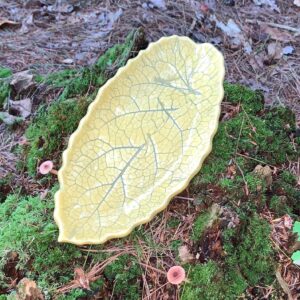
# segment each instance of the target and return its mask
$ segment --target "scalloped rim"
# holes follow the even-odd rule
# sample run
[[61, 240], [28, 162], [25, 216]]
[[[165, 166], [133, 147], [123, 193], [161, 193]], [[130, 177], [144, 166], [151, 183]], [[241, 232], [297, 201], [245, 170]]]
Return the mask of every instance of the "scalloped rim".
[[[54, 219], [59, 229], [59, 233], [58, 242], [62, 242], [71, 243], [76, 245], [97, 244], [103, 244], [110, 239], [121, 238], [130, 234], [135, 227], [147, 223], [153, 219], [153, 217], [165, 209], [173, 197], [177, 195], [186, 189], [190, 182], [200, 170], [204, 161], [212, 150], [212, 145], [213, 139], [217, 131], [218, 127], [221, 110], [221, 103], [224, 96], [224, 90], [223, 85], [225, 74], [225, 67], [224, 58], [221, 52], [216, 47], [209, 43], [202, 43], [200, 44], [196, 43], [189, 38], [185, 36], [172, 35], [167, 37], [161, 37], [158, 41], [149, 43], [147, 48], [139, 51], [138, 55], [134, 58], [128, 60], [125, 66], [119, 68], [115, 75], [111, 78], [100, 88], [94, 101], [89, 106], [86, 115], [81, 120], [77, 128], [69, 138], [67, 149], [63, 151], [62, 166], [58, 172], [58, 180], [61, 188], [55, 193], [55, 200]], [[141, 56], [146, 52], [150, 51], [154, 44], [167, 40], [177, 38], [187, 41], [193, 45], [193, 47], [201, 47], [209, 45], [220, 57], [220, 73], [220, 84], [218, 88], [219, 90], [219, 97], [215, 100], [218, 104], [217, 119], [205, 151], [198, 165], [190, 174], [190, 175], [181, 185], [176, 191], [166, 196], [164, 201], [162, 201], [162, 205], [156, 210], [152, 211], [150, 215], [135, 223], [127, 230], [121, 231], [117, 234], [112, 234], [107, 236], [102, 240], [87, 240], [69, 239], [63, 236], [64, 226], [59, 214], [59, 197], [60, 191], [64, 189], [63, 177], [63, 173], [67, 163], [68, 157], [68, 149], [73, 146], [74, 140], [82, 128], [85, 122], [91, 115], [94, 107], [100, 99], [105, 88], [117, 80], [120, 74], [123, 73], [130, 64]]]

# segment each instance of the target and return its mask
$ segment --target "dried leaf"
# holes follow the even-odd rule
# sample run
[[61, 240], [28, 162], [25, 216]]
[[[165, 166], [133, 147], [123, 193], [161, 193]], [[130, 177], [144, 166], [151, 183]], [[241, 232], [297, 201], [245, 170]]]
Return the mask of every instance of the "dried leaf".
[[193, 254], [189, 252], [188, 246], [184, 245], [178, 248], [179, 257], [183, 263], [189, 262], [193, 260], [194, 258]]
[[30, 98], [26, 98], [26, 99], [19, 100], [17, 101], [9, 100], [10, 108], [9, 107], [9, 112], [14, 115], [19, 116], [25, 119], [31, 115], [32, 105], [31, 99]]
[[292, 35], [285, 31], [275, 28], [265, 25], [263, 25], [262, 28], [262, 30], [266, 33], [274, 40], [285, 42], [288, 42], [293, 40], [293, 39]]
[[292, 219], [289, 215], [285, 215], [284, 217], [283, 215], [283, 223], [286, 228], [291, 229], [292, 227], [293, 220]]
[[89, 279], [82, 268], [75, 268], [74, 273], [74, 281], [81, 287], [86, 289], [90, 289], [89, 283]]
[[19, 32], [24, 34], [29, 32], [29, 26], [34, 24], [33, 21], [33, 14], [31, 14], [25, 18], [22, 22], [22, 26], [20, 30], [21, 31]]
[[290, 289], [288, 285], [284, 279], [282, 278], [281, 273], [279, 268], [276, 272], [276, 276], [277, 280], [284, 292], [288, 295], [288, 299], [291, 300], [293, 299]]
[[235, 165], [231, 165], [227, 167], [226, 178], [234, 179], [233, 178], [235, 177], [236, 171], [236, 167]]
[[34, 75], [30, 74], [30, 71], [23, 71], [14, 74], [10, 83], [11, 86], [16, 94], [20, 94], [21, 92], [26, 91], [26, 90], [34, 85], [33, 76]]
[[282, 49], [280, 45], [281, 44], [275, 43], [277, 42], [273, 42], [269, 44], [267, 48], [268, 54], [268, 60], [272, 60], [275, 59], [277, 60], [281, 58], [282, 56]]
[[218, 21], [216, 22], [216, 26], [222, 30], [225, 34], [229, 36], [237, 39], [238, 41], [241, 33], [241, 30], [238, 25], [233, 21], [235, 20], [229, 19], [227, 23], [227, 25], [222, 22]]

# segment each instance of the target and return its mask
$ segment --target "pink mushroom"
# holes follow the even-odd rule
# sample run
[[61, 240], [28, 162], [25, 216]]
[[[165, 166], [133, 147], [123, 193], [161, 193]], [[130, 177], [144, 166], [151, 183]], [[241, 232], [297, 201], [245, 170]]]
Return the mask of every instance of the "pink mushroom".
[[185, 270], [180, 266], [174, 266], [170, 268], [167, 273], [167, 278], [170, 283], [175, 285], [179, 285], [181, 283], [185, 280]]
[[18, 144], [21, 145], [29, 145], [29, 143], [27, 139], [25, 139], [27, 138], [23, 136], [19, 138]]
[[53, 169], [53, 162], [49, 160], [48, 161], [44, 161], [39, 167], [39, 172], [44, 175], [50, 173], [56, 175], [57, 175], [57, 170]]

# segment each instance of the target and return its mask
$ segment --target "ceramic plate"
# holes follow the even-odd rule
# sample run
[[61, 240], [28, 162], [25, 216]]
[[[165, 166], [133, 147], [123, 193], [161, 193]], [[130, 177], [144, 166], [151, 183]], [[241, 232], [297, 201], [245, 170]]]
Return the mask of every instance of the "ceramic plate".
[[135, 226], [150, 221], [153, 216], [165, 208], [173, 196], [185, 189], [192, 178], [200, 169], [203, 161], [212, 148], [212, 139], [217, 129], [221, 101], [223, 96], [224, 61], [221, 54], [212, 44], [197, 44], [186, 37], [171, 36], [162, 38], [158, 42], [152, 43], [135, 58], [128, 61], [127, 65], [119, 70], [99, 91], [95, 100], [90, 106], [87, 114], [81, 121], [77, 130], [70, 138], [68, 147], [63, 156], [63, 164], [58, 174], [60, 189], [56, 194], [54, 216], [59, 228], [59, 241], [77, 244], [100, 244], [112, 238], [122, 237], [130, 233]]

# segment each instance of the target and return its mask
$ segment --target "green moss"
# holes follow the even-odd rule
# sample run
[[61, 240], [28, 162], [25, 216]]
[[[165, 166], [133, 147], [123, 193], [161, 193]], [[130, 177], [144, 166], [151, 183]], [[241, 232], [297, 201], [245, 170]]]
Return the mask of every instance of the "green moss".
[[113, 286], [114, 296], [119, 299], [130, 299], [134, 300], [140, 299], [139, 291], [140, 287], [140, 275], [143, 273], [138, 263], [134, 257], [127, 255], [122, 255], [120, 257], [105, 268], [104, 273], [105, 277], [111, 282], [113, 282]]
[[[247, 182], [247, 186], [249, 191], [249, 193], [253, 194], [260, 193], [264, 193], [266, 190], [266, 181], [257, 175], [252, 173], [249, 173], [245, 175], [245, 181]], [[238, 178], [241, 180], [239, 180], [241, 184], [243, 183], [243, 179], [240, 177]]]
[[82, 256], [80, 251], [75, 246], [66, 244], [58, 244], [57, 239], [58, 232], [57, 227], [53, 223], [52, 213], [54, 204], [52, 200], [48, 197], [42, 201], [39, 197], [23, 197], [16, 195], [9, 195], [4, 203], [0, 204], [0, 213], [1, 217], [0, 224], [0, 257], [2, 257], [0, 264], [0, 282], [7, 282], [3, 268], [10, 252], [16, 252], [18, 255], [18, 268], [24, 271], [25, 276], [36, 281], [40, 287], [46, 289], [55, 287], [72, 279], [74, 267], [73, 262], [79, 263], [78, 259]]
[[243, 279], [234, 269], [229, 272], [223, 273], [222, 269], [216, 262], [212, 261], [208, 261], [207, 263], [194, 266], [189, 270], [189, 282], [184, 286], [183, 291], [181, 297], [182, 300], [192, 300], [197, 299], [210, 300], [229, 299], [227, 300], [236, 299], [244, 291], [247, 286], [246, 282]]
[[269, 237], [270, 233], [270, 226], [266, 221], [258, 217], [255, 213], [252, 217], [244, 220], [242, 225], [239, 229], [229, 229], [225, 231], [223, 235], [224, 241], [224, 249], [227, 254], [225, 261], [227, 266], [227, 268], [234, 269], [238, 268], [243, 276], [251, 287], [259, 284], [268, 285], [274, 280], [275, 276], [274, 254]]
[[188, 276], [189, 281], [184, 286], [181, 299], [185, 300], [200, 299], [206, 300], [213, 299], [217, 300], [222, 299], [237, 299], [244, 291], [248, 286], [263, 285], [267, 285], [271, 284], [275, 277], [275, 268], [273, 255], [274, 255], [269, 238], [270, 230], [268, 223], [264, 220], [260, 219], [257, 215], [253, 215], [253, 217], [242, 220], [242, 225], [235, 229], [228, 229], [223, 232], [223, 247], [226, 253], [225, 260], [221, 263], [210, 260], [205, 264], [189, 265]]
[[4, 68], [0, 66], [0, 77], [1, 79], [10, 77], [12, 75], [12, 71], [10, 69], [6, 68]]
[[225, 101], [228, 101], [234, 104], [239, 104], [240, 102], [243, 106], [243, 107], [247, 112], [252, 114], [256, 114], [262, 110], [263, 110], [264, 106], [263, 96], [261, 92], [255, 91], [252, 90], [247, 87], [237, 84], [232, 84], [225, 82], [224, 85], [224, 95]]
[[[233, 199], [242, 196], [243, 192], [242, 185], [244, 182], [241, 171], [241, 169], [251, 190], [250, 192], [255, 193], [255, 186], [260, 179], [254, 177], [251, 173], [256, 165], [263, 162], [273, 165], [280, 165], [285, 162], [287, 158], [291, 161], [296, 161], [298, 154], [290, 140], [290, 134], [295, 128], [294, 116], [290, 110], [283, 108], [268, 110], [263, 110], [262, 98], [261, 94], [239, 85], [225, 83], [225, 100], [233, 104], [239, 103], [241, 106], [240, 112], [232, 118], [219, 124], [219, 128], [213, 142], [213, 149], [202, 168], [200, 172], [192, 181], [191, 188], [206, 203], [210, 201], [210, 196], [206, 193], [208, 185], [220, 185], [225, 191], [230, 192], [229, 198]], [[232, 180], [225, 177], [226, 172], [229, 164], [236, 164], [236, 174]], [[265, 186], [261, 186], [264, 190], [261, 193], [265, 191]], [[239, 154], [249, 157], [248, 159]]]
[[[44, 106], [40, 108], [37, 114], [26, 131], [26, 136], [30, 143], [29, 147], [25, 147], [25, 152], [28, 171], [31, 176], [36, 175], [36, 169], [39, 161], [49, 159], [55, 160], [58, 165], [61, 163], [55, 158], [60, 157], [61, 152], [66, 146], [68, 137], [77, 127], [79, 122], [86, 113], [88, 105], [94, 100], [96, 89], [103, 85], [112, 74], [111, 65], [115, 65], [114, 71], [125, 64], [130, 55], [132, 48], [134, 47], [138, 32], [132, 32], [123, 44], [116, 45], [112, 48], [107, 50], [99, 59], [94, 66], [85, 68], [80, 70], [66, 70], [51, 74], [45, 78], [43, 82], [55, 88], [62, 87], [63, 91], [57, 100], [49, 106]], [[88, 92], [89, 96], [85, 96]]]
[[13, 174], [9, 173], [1, 178], [0, 179], [0, 203], [1, 203], [5, 200], [7, 195], [11, 190], [12, 182], [13, 178]]
[[211, 213], [208, 211], [207, 211], [200, 214], [194, 223], [192, 236], [191, 237], [192, 240], [199, 240], [207, 227], [208, 224], [211, 219]]
[[[275, 194], [280, 195], [279, 199], [274, 198], [272, 202], [271, 202], [273, 210], [278, 213], [285, 213], [294, 214], [296, 218], [300, 213], [300, 208], [299, 204], [300, 198], [300, 191], [297, 185], [296, 177], [288, 171], [282, 171], [279, 175], [275, 182], [274, 182], [272, 187]], [[276, 202], [283, 203], [276, 207]]]
[[290, 206], [287, 203], [287, 197], [283, 195], [279, 196], [277, 195], [275, 195], [271, 197], [269, 205], [270, 209], [274, 212], [277, 217], [280, 217], [284, 215], [284, 214], [288, 214], [290, 215], [292, 214], [292, 210]]
[[170, 249], [176, 253], [178, 253], [178, 249], [181, 245], [182, 247], [183, 241], [181, 240], [174, 240], [170, 242]]
[[100, 278], [93, 282], [90, 282], [90, 290], [76, 289], [71, 290], [68, 294], [64, 294], [59, 296], [57, 299], [58, 300], [69, 300], [90, 299], [94, 299], [94, 297], [93, 296], [100, 292], [104, 287], [104, 280], [101, 278]]
[[177, 218], [173, 217], [169, 219], [167, 223], [167, 226], [171, 228], [177, 228], [180, 223], [180, 220]]
[[6, 68], [2, 68], [0, 65], [0, 110], [3, 109], [5, 102], [10, 93], [9, 78], [12, 74], [11, 70]]
[[59, 300], [74, 300], [81, 299], [87, 296], [87, 293], [81, 289], [75, 289], [73, 290], [69, 293], [67, 294], [61, 295], [56, 299]]

